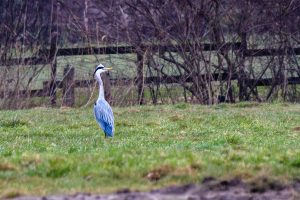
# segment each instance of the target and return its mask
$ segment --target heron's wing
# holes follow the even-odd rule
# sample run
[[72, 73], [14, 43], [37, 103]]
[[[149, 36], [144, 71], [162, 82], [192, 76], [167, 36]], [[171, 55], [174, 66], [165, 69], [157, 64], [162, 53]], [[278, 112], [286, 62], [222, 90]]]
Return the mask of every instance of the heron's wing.
[[105, 132], [106, 136], [113, 136], [114, 132], [114, 118], [112, 110], [109, 104], [104, 100], [100, 100], [95, 104], [94, 109], [95, 117], [100, 126], [103, 130]]

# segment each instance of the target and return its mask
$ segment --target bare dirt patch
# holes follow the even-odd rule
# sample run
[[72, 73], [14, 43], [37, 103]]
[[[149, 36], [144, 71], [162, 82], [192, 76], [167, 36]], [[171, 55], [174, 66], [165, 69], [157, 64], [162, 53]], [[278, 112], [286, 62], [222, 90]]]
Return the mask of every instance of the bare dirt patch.
[[291, 130], [296, 131], [300, 131], [300, 127], [298, 126], [299, 127], [295, 127]]
[[78, 193], [73, 195], [65, 196], [24, 197], [18, 197], [13, 200], [87, 200], [136, 200], [140, 199], [147, 200], [174, 200], [230, 200], [248, 200], [252, 199], [259, 200], [289, 200], [300, 199], [300, 180], [295, 180], [291, 185], [285, 185], [278, 182], [271, 182], [265, 179], [263, 179], [257, 182], [247, 183], [239, 179], [224, 180], [220, 181], [210, 177], [204, 179], [202, 183], [198, 185], [193, 184], [189, 184], [181, 186], [172, 186], [147, 192], [142, 192], [132, 191], [128, 189], [124, 189], [112, 194], [100, 195], [82, 193]]

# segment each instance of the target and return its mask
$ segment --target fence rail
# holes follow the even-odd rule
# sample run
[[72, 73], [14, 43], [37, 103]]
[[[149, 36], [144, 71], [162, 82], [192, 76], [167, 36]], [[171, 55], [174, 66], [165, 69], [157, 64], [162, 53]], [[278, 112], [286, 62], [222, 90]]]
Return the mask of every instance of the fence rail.
[[[44, 85], [43, 89], [29, 90], [21, 90], [17, 92], [12, 91], [4, 92], [0, 92], [0, 98], [8, 98], [17, 96], [20, 97], [45, 97], [50, 96], [49, 89], [49, 80], [42, 83]], [[191, 77], [185, 76], [162, 76], [160, 77], [154, 76], [150, 77], [146, 77], [144, 80], [144, 84], [148, 85], [149, 84], [168, 84], [184, 82], [192, 82]], [[83, 88], [90, 87], [95, 83], [95, 79], [87, 80], [73, 80], [74, 78], [72, 75], [70, 78], [71, 82], [65, 83], [64, 80], [55, 82], [56, 87], [61, 89], [65, 87]], [[259, 79], [261, 80], [253, 79], [245, 79], [246, 83], [254, 87], [259, 86], [269, 86], [273, 84], [276, 80], [271, 78]], [[119, 79], [110, 79], [110, 84], [113, 86], [134, 84], [138, 78], [121, 78]], [[218, 74], [216, 73], [212, 75], [212, 81], [221, 81], [228, 80], [228, 74], [226, 73]], [[289, 84], [300, 84], [300, 77], [289, 77], [287, 80]], [[232, 74], [230, 80], [237, 80], [238, 76], [237, 74]], [[202, 79], [205, 75], [202, 75]]]
[[[144, 45], [143, 47], [137, 48], [133, 46], [121, 46], [99, 47], [95, 47], [73, 48], [63, 48], [57, 49], [56, 56], [66, 56], [87, 55], [91, 55], [98, 54], [96, 55], [119, 54], [134, 54], [140, 51], [142, 52], [148, 49], [155, 51], [165, 52], [168, 51], [170, 52], [189, 51], [189, 49], [183, 49], [176, 45], [169, 46], [165, 45]], [[28, 65], [49, 64], [49, 60], [52, 61], [50, 54], [50, 49], [45, 49], [39, 51], [34, 57], [20, 58], [13, 59], [9, 59], [5, 61], [0, 61], [0, 66], [6, 66], [22, 64], [24, 65]], [[276, 49], [244, 49], [244, 56], [249, 57], [275, 56], [280, 55], [300, 55], [300, 47], [296, 48]], [[220, 47], [215, 44], [208, 44], [206, 43], [202, 45], [203, 47], [203, 51], [216, 51], [222, 49], [227, 49], [238, 50], [242, 47], [240, 43], [225, 43]]]

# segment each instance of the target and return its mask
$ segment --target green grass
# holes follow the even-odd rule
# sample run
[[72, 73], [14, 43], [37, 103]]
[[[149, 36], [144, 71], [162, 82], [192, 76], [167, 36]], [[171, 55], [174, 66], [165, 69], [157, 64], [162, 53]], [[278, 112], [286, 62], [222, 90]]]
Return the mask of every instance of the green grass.
[[27, 110], [9, 111], [0, 111], [0, 197], [10, 197], [22, 194], [33, 194], [38, 195], [83, 192], [105, 193], [124, 188], [147, 190], [173, 184], [198, 183], [205, 177], [212, 176], [221, 179], [233, 177], [240, 177], [246, 180], [250, 180], [262, 176], [287, 182], [300, 177], [300, 104], [271, 104], [241, 103], [233, 105], [223, 104], [212, 106], [205, 106], [185, 104], [120, 108], [114, 108], [116, 131], [114, 139], [104, 139], [104, 135], [100, 130], [93, 117], [92, 108], [68, 109], [57, 109], [39, 108]]

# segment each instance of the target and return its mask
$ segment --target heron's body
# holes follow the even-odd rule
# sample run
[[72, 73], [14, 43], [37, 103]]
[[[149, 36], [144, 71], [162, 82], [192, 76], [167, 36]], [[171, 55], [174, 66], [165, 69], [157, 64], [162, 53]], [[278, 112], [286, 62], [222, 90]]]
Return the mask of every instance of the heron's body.
[[113, 137], [114, 135], [114, 118], [112, 110], [110, 106], [106, 100], [104, 99], [98, 99], [94, 106], [94, 112], [96, 120], [104, 132], [106, 137]]
[[95, 72], [95, 77], [98, 82], [99, 86], [99, 96], [94, 106], [94, 112], [96, 120], [104, 132], [105, 133], [105, 137], [113, 137], [114, 135], [114, 118], [113, 114], [112, 109], [104, 97], [104, 92], [103, 83], [100, 74], [105, 71], [106, 71], [103, 65], [100, 64], [96, 69]]

